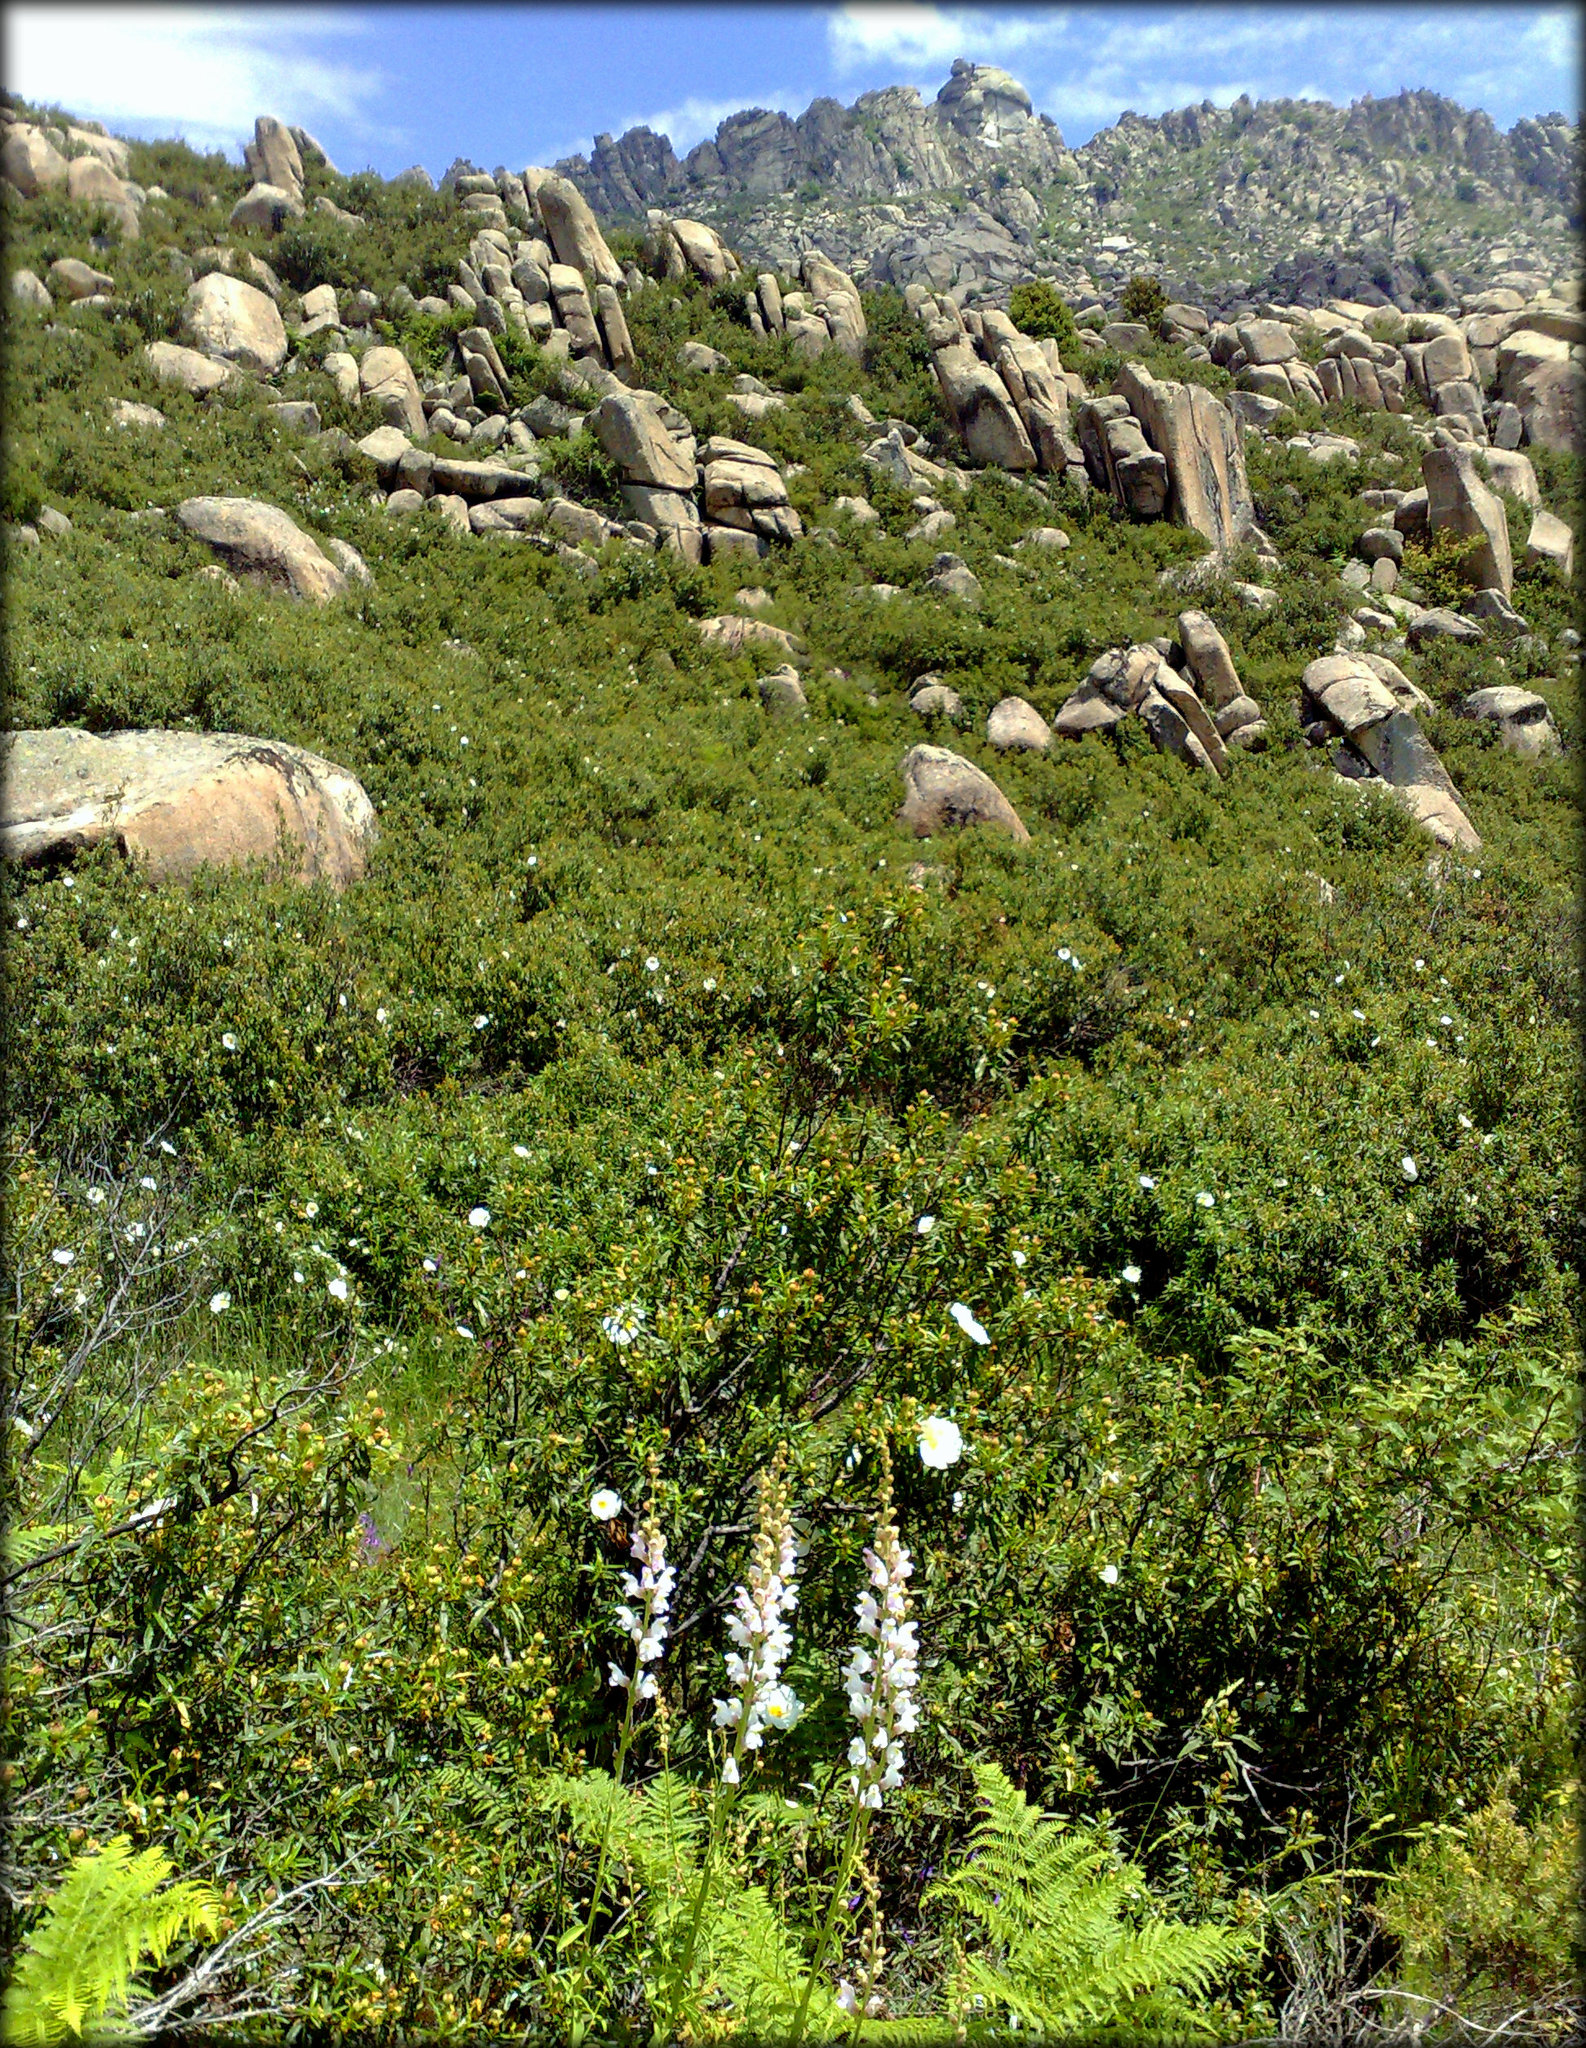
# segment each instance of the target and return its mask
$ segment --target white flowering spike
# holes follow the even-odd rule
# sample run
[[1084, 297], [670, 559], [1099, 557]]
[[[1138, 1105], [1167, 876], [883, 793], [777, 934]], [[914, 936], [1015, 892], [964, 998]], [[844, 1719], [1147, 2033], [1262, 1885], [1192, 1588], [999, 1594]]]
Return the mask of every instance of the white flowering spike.
[[869, 1584], [856, 1601], [859, 1640], [843, 1673], [850, 1713], [860, 1728], [849, 1749], [851, 1794], [862, 1808], [880, 1809], [883, 1791], [901, 1786], [904, 1751], [901, 1737], [918, 1727], [913, 1693], [918, 1680], [918, 1649], [914, 1624], [908, 1617], [907, 1581], [914, 1570], [893, 1518], [890, 1460], [883, 1446], [881, 1499], [873, 1547], [864, 1552]]
[[657, 1697], [656, 1678], [644, 1667], [659, 1661], [663, 1655], [672, 1593], [677, 1573], [666, 1561], [664, 1536], [655, 1514], [653, 1501], [635, 1528], [630, 1541], [630, 1556], [641, 1568], [637, 1575], [630, 1571], [622, 1575], [623, 1600], [615, 1610], [616, 1625], [635, 1645], [634, 1673], [631, 1680], [612, 1664], [612, 1683], [633, 1686], [634, 1697], [642, 1701]]
[[737, 1731], [723, 1770], [723, 1783], [736, 1786], [740, 1781], [742, 1756], [763, 1746], [765, 1732], [790, 1729], [802, 1715], [803, 1704], [781, 1680], [780, 1671], [791, 1651], [791, 1633], [786, 1619], [797, 1605], [795, 1574], [800, 1551], [790, 1512], [790, 1492], [784, 1476], [784, 1458], [780, 1452], [770, 1469], [760, 1474], [757, 1525], [746, 1582], [736, 1587], [726, 1626], [733, 1646], [723, 1659], [733, 1697], [715, 1700], [715, 1725]]
[[940, 1415], [930, 1415], [920, 1424], [918, 1446], [921, 1462], [929, 1469], [943, 1470], [959, 1461], [963, 1450], [962, 1434], [957, 1424]]

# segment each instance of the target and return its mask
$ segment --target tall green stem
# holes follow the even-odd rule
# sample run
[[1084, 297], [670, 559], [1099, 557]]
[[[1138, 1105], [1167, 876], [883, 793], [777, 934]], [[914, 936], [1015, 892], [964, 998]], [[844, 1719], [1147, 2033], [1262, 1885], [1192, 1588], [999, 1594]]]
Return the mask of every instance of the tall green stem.
[[621, 1789], [626, 1759], [634, 1731], [634, 1716], [640, 1670], [637, 1666], [629, 1689], [628, 1702], [613, 1768], [611, 1795], [604, 1824], [589, 1914], [584, 1930], [583, 1946], [587, 1954], [591, 1939], [609, 1853], [613, 1819]]
[[803, 2036], [810, 2002], [818, 1977], [827, 1955], [855, 1861], [867, 1833], [870, 1809], [857, 1805], [850, 1823], [849, 1834], [825, 1919], [790, 2036], [788, 2048], [796, 2048]]

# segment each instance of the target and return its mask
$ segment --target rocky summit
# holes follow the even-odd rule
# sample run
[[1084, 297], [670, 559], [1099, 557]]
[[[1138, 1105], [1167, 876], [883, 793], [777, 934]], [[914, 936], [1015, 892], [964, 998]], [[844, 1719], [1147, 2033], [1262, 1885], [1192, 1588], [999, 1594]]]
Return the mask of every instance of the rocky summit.
[[723, 227], [756, 263], [792, 268], [806, 248], [819, 247], [870, 282], [923, 283], [968, 297], [995, 296], [1026, 276], [1049, 276], [1069, 297], [1101, 294], [1141, 267], [1161, 274], [1172, 298], [1280, 297], [1311, 305], [1336, 294], [1372, 304], [1435, 304], [1517, 273], [1548, 278], [1572, 263], [1581, 224], [1579, 129], [1560, 114], [1519, 121], [1505, 134], [1485, 115], [1423, 90], [1337, 108], [1315, 101], [1208, 102], [1151, 119], [1128, 113], [1075, 150], [1008, 71], [960, 59], [931, 103], [907, 86], [864, 94], [850, 108], [822, 97], [797, 118], [764, 109], [733, 114], [682, 159], [648, 127], [597, 136], [591, 153], [556, 165], [603, 213], [638, 222], [651, 206], [697, 213]]

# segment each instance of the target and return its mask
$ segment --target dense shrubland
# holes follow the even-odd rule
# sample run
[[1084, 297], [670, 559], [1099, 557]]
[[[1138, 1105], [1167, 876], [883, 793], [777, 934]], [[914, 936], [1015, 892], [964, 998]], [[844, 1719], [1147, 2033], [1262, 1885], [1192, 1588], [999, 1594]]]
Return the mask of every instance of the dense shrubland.
[[[1067, 2026], [1044, 1929], [1087, 1869], [1095, 1955], [1204, 1938], [1219, 1967], [1113, 1989], [1091, 2021], [1176, 1985], [1214, 2036], [1420, 2012], [1413, 1999], [1563, 2024], [1575, 1770], [1576, 796], [1574, 764], [1520, 761], [1450, 707], [1497, 671], [1489, 647], [1406, 659], [1439, 707], [1427, 726], [1486, 840], [1478, 863], [1438, 859], [1403, 813], [1336, 782], [1292, 741], [1299, 669], [1334, 641], [1362, 482], [1415, 479], [1393, 419], [1356, 415], [1362, 471], [1263, 449], [1251, 482], [1286, 566], [1271, 613], [1209, 598], [1275, 740], [1215, 791], [1127, 734], [994, 761], [975, 734], [1010, 690], [1050, 716], [1101, 649], [1172, 629], [1160, 572], [1199, 553], [1196, 537], [990, 472], [945, 495], [984, 607], [933, 601], [904, 493], [873, 479], [846, 398], [939, 432], [931, 375], [900, 301], [870, 297], [870, 360], [797, 363], [699, 292], [653, 289], [630, 312], [642, 376], [691, 415], [799, 465], [794, 504], [841, 533], [733, 570], [611, 550], [590, 578], [551, 556], [386, 518], [362, 460], [292, 444], [248, 390], [200, 405], [149, 378], [138, 344], [173, 330], [182, 289], [149, 234], [109, 259], [135, 317], [13, 322], [8, 506], [65, 509], [70, 540], [9, 556], [6, 682], [13, 725], [194, 726], [288, 738], [354, 769], [379, 807], [383, 838], [368, 879], [338, 899], [260, 873], [150, 889], [108, 854], [6, 877], [12, 1267], [8, 1734], [15, 1925], [31, 1928], [71, 1858], [125, 1836], [219, 1894], [212, 1933], [245, 1931], [212, 1995], [340, 2030], [784, 2029], [839, 1873], [853, 1873], [812, 2024], [889, 2038], [831, 2001], [870, 1964], [898, 2040], [1017, 2012]], [[761, 1474], [781, 1451], [802, 1535], [788, 1680], [805, 1705], [715, 1830], [712, 1704]], [[886, 1444], [912, 1577], [921, 1725], [852, 1865], [841, 1685]], [[361, 550], [375, 583], [320, 614], [194, 577], [205, 550], [130, 512], [228, 488], [261, 496]], [[912, 678], [930, 669], [965, 699], [964, 751], [992, 766], [1034, 838], [907, 842], [893, 823]], [[447, 201], [318, 176], [370, 233], [300, 225], [266, 249], [292, 283], [432, 284], [462, 241]], [[657, 1694], [628, 1753], [612, 1601], [647, 1500], [679, 1574]], [[768, 718], [754, 685], [770, 654], [724, 658], [695, 629], [748, 582], [807, 643], [808, 720]], [[238, 174], [168, 146], [134, 153], [186, 248], [216, 237]], [[753, 430], [674, 350], [692, 335], [790, 397]], [[14, 263], [93, 254], [82, 209], [43, 203], [10, 221]], [[991, 1824], [1048, 1911], [1017, 1927], [973, 1891]], [[1552, 644], [1571, 593], [1522, 577], [1515, 600]], [[1066, 1877], [1008, 1780], [1087, 1848]], [[1011, 568], [996, 560], [1032, 525], [1058, 522], [1073, 546]], [[956, 1423], [964, 1455], [946, 1471], [915, 1456], [926, 1416]], [[578, 440], [546, 444], [575, 496], [603, 486]], [[332, 425], [363, 426], [310, 366], [291, 380]], [[106, 403], [158, 402], [163, 433], [111, 434]], [[1555, 672], [1537, 680], [1573, 749], [1578, 695]], [[850, 531], [828, 509], [839, 492], [867, 493], [883, 522]], [[1572, 465], [1539, 464], [1548, 501], [1568, 512]], [[722, 1885], [686, 1940], [673, 1907]], [[518, 398], [549, 382], [525, 349]], [[162, 1985], [205, 1951], [183, 1937]], [[595, 1488], [635, 1506], [596, 1522]]]

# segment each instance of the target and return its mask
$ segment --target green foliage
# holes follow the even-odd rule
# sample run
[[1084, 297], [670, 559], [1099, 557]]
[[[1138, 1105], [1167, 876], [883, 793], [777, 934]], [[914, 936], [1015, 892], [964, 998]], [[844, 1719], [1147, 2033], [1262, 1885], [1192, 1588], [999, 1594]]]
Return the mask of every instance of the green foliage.
[[1153, 334], [1158, 331], [1168, 300], [1159, 278], [1136, 273], [1127, 281], [1120, 299], [1121, 312], [1125, 319], [1144, 323]]
[[1048, 279], [1035, 279], [1015, 287], [1010, 297], [1009, 313], [1015, 324], [1024, 332], [1038, 338], [1052, 338], [1061, 342], [1072, 341], [1076, 333], [1072, 311]]
[[1577, 1981], [1580, 1962], [1578, 1835], [1570, 1813], [1579, 1788], [1569, 1781], [1547, 1800], [1530, 1829], [1519, 1820], [1509, 1791], [1502, 1790], [1466, 1822], [1438, 1827], [1423, 1838], [1378, 1893], [1373, 1911], [1400, 1948], [1396, 1983], [1407, 1996], [1397, 2001], [1411, 2021], [1428, 2003], [1454, 2009], [1475, 2025], [1504, 2027], [1522, 2013], [1533, 2028], [1562, 2035], [1569, 2023], [1570, 1987]]
[[966, 1948], [962, 1979], [964, 2006], [956, 2016], [970, 2038], [1002, 2039], [1008, 2026], [1071, 2037], [1076, 2031], [1121, 2030], [1132, 2040], [1217, 2037], [1207, 1998], [1214, 1982], [1250, 1952], [1251, 1936], [1230, 1926], [1184, 1924], [1153, 1916], [1133, 1925], [1129, 1913], [1144, 1897], [1143, 1873], [1117, 1864], [1103, 1835], [1089, 1829], [1072, 1830], [1028, 1802], [997, 1765], [977, 1765], [973, 1775], [985, 1811], [966, 1843], [961, 1864], [927, 1891], [926, 1903], [949, 1904], [978, 1927], [981, 1946]]
[[54, 2043], [106, 2036], [124, 2030], [124, 2011], [144, 1962], [160, 1963], [179, 1936], [215, 1931], [221, 1901], [209, 1885], [193, 1882], [166, 1884], [172, 1864], [158, 1846], [134, 1853], [129, 1838], [121, 1834], [96, 1853], [77, 1856], [17, 1960], [5, 1997], [4, 2020], [7, 2040], [22, 2048], [51, 2048]]

